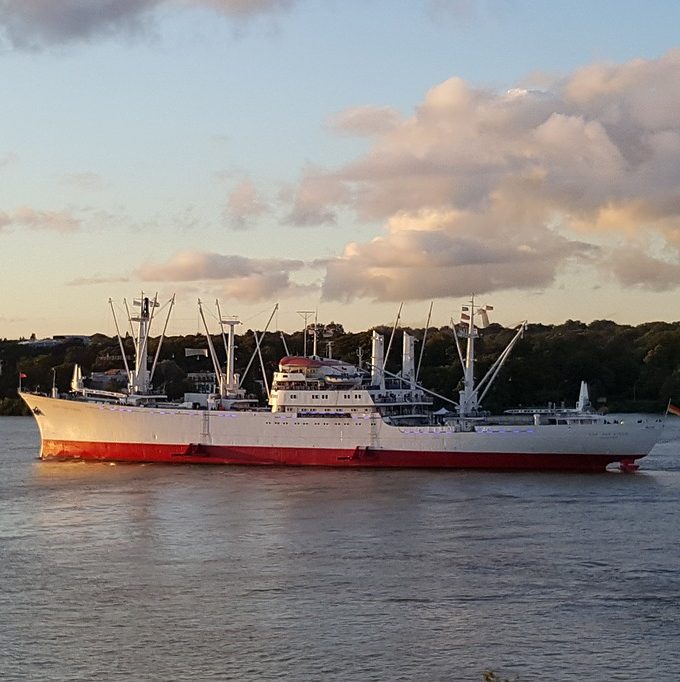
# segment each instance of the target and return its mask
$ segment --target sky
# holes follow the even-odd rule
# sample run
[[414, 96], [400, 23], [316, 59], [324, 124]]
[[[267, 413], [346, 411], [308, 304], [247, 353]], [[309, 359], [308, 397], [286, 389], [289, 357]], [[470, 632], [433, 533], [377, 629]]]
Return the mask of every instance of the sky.
[[609, 319], [628, 324], [680, 318], [680, 4], [670, 0], [65, 0], [0, 0], [0, 338], [115, 332], [108, 298], [120, 314], [122, 301], [145, 293], [164, 301], [177, 294], [168, 333], [189, 334], [200, 330], [197, 298], [211, 311], [218, 298], [223, 315], [237, 315], [246, 328], [263, 329], [275, 304], [280, 304], [272, 325], [288, 332], [303, 326], [300, 310], [317, 311], [319, 322], [337, 321], [353, 332], [393, 321], [402, 302], [403, 325], [423, 326], [433, 300], [432, 324], [447, 325], [469, 298], [494, 307], [493, 320], [503, 323]]

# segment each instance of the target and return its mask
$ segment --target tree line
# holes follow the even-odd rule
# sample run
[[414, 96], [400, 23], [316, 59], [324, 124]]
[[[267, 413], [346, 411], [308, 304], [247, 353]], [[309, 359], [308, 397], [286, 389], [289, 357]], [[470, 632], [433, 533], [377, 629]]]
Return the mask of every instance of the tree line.
[[[613, 411], [660, 411], [673, 399], [680, 401], [680, 322], [651, 322], [635, 326], [617, 324], [605, 319], [588, 324], [569, 320], [559, 325], [529, 324], [485, 400], [484, 407], [493, 412], [520, 406], [529, 407], [557, 404], [573, 405], [577, 399], [581, 380], [588, 381], [592, 403], [597, 409]], [[54, 382], [58, 391], [68, 392], [75, 362], [80, 365], [84, 375], [124, 367], [117, 338], [97, 334], [90, 337], [90, 343], [73, 340], [48, 348], [7, 340], [0, 340], [0, 414], [21, 414], [23, 409], [17, 394], [19, 372], [27, 376], [22, 380], [25, 389], [49, 392]], [[208, 357], [184, 355], [187, 348], [208, 348], [204, 335], [169, 336], [164, 340], [154, 378], [154, 387], [162, 391], [171, 399], [177, 399], [194, 388], [188, 377], [189, 373], [212, 371], [212, 365]], [[451, 326], [427, 329], [418, 383], [455, 401], [462, 384], [462, 372]], [[370, 362], [371, 332], [345, 333], [341, 325], [335, 324], [319, 343], [319, 354], [326, 356], [329, 342], [332, 357], [356, 364]], [[493, 324], [481, 331], [476, 347], [476, 377], [481, 378], [513, 336], [514, 330]], [[302, 354], [304, 337], [302, 331], [293, 334], [265, 333], [260, 345], [268, 382], [287, 346], [289, 354]], [[237, 337], [236, 370], [242, 375], [256, 347], [255, 331], [249, 330]], [[242, 384], [249, 392], [263, 396], [259, 359], [252, 365]], [[401, 337], [397, 331], [386, 367], [389, 372], [399, 373], [401, 362]], [[123, 340], [126, 356], [131, 364], [134, 353], [132, 338]], [[150, 357], [155, 354], [159, 338], [151, 338], [149, 345]], [[405, 329], [419, 340], [423, 339], [424, 329]], [[212, 341], [225, 360], [222, 342], [217, 335]], [[379, 332], [389, 339], [391, 328], [378, 327]], [[422, 344], [416, 343], [416, 357], [420, 356]]]

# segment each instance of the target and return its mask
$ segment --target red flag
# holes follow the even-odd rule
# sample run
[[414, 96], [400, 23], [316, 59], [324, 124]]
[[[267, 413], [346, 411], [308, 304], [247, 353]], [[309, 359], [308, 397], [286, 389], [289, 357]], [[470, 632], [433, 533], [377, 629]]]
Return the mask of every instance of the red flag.
[[667, 411], [668, 412], [677, 416], [680, 416], [680, 409], [669, 402], [668, 406]]
[[27, 378], [27, 375], [25, 373], [21, 372], [19, 375], [20, 378], [23, 379]]

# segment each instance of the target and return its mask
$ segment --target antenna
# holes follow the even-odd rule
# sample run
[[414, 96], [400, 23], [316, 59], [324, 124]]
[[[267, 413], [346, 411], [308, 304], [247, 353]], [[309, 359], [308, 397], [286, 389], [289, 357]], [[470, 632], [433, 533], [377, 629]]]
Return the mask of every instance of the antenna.
[[304, 320], [303, 346], [303, 356], [307, 358], [307, 326], [309, 317], [316, 311], [310, 311], [304, 310], [302, 311], [296, 311], [298, 315], [300, 315]]

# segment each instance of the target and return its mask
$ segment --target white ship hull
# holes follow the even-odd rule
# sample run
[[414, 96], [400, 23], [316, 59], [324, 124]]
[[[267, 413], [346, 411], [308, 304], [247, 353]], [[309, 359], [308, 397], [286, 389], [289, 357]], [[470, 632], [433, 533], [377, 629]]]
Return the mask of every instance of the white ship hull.
[[659, 418], [558, 425], [485, 425], [463, 432], [451, 425], [393, 426], [375, 415], [357, 414], [350, 417], [324, 416], [305, 417], [267, 411], [218, 411], [177, 409], [168, 407], [137, 407], [110, 403], [69, 400], [22, 393], [22, 397], [34, 414], [41, 432], [41, 458], [144, 462], [205, 463], [346, 467], [465, 468], [550, 470], [603, 470], [609, 463], [616, 462], [629, 466], [649, 453], [663, 429], [663, 420]]

